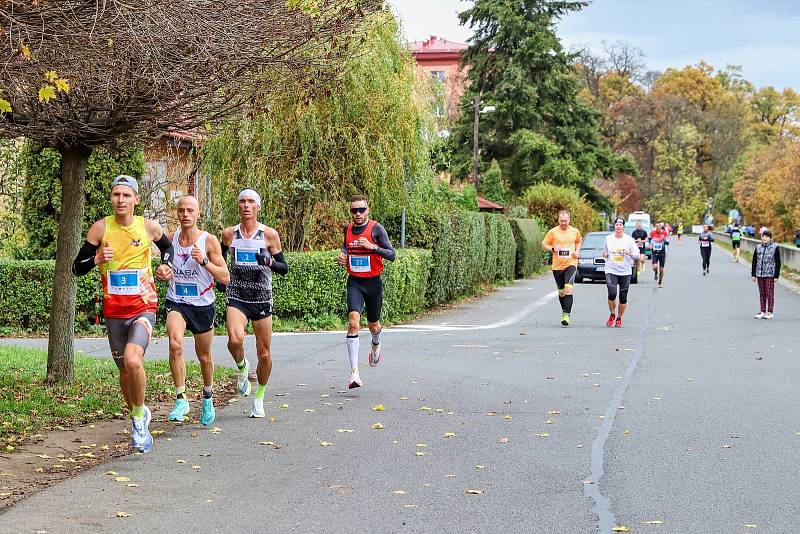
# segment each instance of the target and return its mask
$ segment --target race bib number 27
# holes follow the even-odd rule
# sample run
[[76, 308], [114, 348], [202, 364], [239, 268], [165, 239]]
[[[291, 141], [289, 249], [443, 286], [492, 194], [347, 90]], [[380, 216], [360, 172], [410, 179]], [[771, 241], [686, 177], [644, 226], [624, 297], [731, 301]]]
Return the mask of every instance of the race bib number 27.
[[371, 268], [371, 260], [370, 256], [360, 256], [350, 255], [348, 258], [350, 270], [353, 272], [370, 272]]

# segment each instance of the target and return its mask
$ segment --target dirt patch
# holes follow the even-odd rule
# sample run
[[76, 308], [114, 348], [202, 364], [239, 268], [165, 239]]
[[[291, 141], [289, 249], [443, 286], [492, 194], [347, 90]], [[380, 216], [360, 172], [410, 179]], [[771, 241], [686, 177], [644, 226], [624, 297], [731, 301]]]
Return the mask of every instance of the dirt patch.
[[[126, 417], [58, 430], [53, 430], [37, 436], [27, 443], [18, 446], [16, 452], [0, 454], [0, 513], [14, 504], [54, 484], [77, 475], [88, 469], [133, 452], [130, 446], [130, 420]], [[148, 404], [152, 413], [150, 429], [156, 441], [170, 438], [177, 428], [188, 426], [198, 426], [200, 397], [189, 395], [193, 410], [184, 423], [167, 422], [167, 417], [173, 405], [171, 401]], [[237, 394], [234, 378], [215, 385], [214, 399], [217, 409], [227, 405]]]

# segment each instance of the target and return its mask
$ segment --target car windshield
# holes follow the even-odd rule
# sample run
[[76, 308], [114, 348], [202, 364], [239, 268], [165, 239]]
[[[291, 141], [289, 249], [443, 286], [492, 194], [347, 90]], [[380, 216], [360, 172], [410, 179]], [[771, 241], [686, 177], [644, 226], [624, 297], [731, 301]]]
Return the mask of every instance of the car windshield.
[[592, 249], [599, 249], [604, 248], [606, 234], [593, 233], [585, 236], [582, 243], [581, 248]]

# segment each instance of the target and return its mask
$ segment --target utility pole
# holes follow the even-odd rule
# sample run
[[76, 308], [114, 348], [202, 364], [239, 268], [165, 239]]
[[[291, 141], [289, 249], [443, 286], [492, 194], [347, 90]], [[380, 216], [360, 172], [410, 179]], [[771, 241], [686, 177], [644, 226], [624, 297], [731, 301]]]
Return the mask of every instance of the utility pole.
[[478, 167], [479, 145], [479, 130], [480, 110], [481, 98], [480, 94], [475, 95], [474, 108], [474, 121], [473, 144], [473, 159], [472, 180], [476, 188], [478, 188]]

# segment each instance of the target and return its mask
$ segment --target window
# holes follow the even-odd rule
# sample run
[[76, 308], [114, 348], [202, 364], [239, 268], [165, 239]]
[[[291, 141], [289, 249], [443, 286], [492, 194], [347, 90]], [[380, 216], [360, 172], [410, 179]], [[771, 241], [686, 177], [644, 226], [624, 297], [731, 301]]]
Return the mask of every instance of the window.
[[442, 71], [438, 70], [436, 71], [432, 71], [430, 72], [431, 76], [443, 82], [445, 81], [445, 71]]

